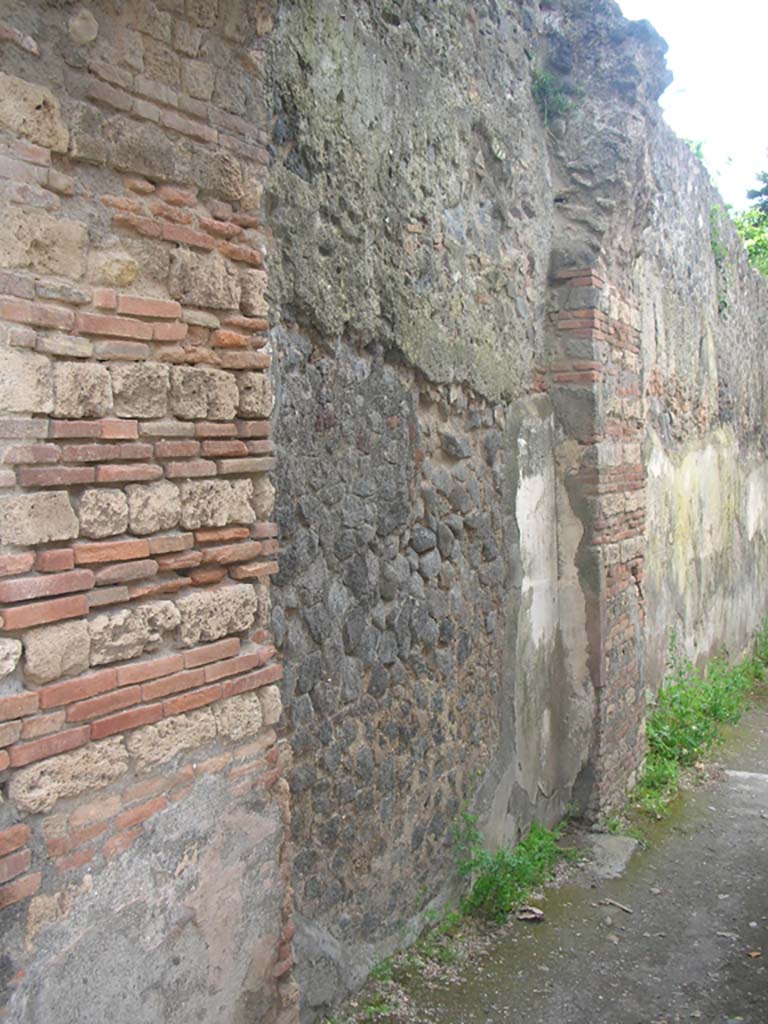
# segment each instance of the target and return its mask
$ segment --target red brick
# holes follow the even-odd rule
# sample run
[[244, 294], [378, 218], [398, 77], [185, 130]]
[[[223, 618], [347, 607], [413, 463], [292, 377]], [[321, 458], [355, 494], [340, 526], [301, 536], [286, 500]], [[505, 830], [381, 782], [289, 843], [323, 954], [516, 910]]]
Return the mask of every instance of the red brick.
[[202, 141], [212, 143], [218, 140], [218, 131], [209, 125], [198, 122], [182, 116], [171, 110], [162, 110], [161, 115], [161, 123], [166, 127]]
[[141, 687], [135, 686], [124, 688], [69, 705], [67, 709], [67, 721], [72, 722], [88, 721], [137, 704], [141, 699]]
[[153, 340], [158, 341], [167, 342], [180, 341], [186, 338], [190, 329], [186, 323], [178, 322], [163, 323], [155, 324], [153, 328]]
[[35, 563], [35, 569], [40, 572], [62, 572], [74, 568], [74, 554], [71, 548], [60, 548], [56, 549], [51, 549], [38, 552]]
[[165, 717], [177, 715], [209, 704], [221, 698], [222, 694], [222, 686], [219, 682], [163, 701], [163, 709]]
[[122, 181], [128, 189], [142, 195], [148, 195], [155, 192], [156, 186], [144, 178], [133, 176], [125, 176]]
[[35, 559], [34, 553], [28, 553], [12, 554], [0, 556], [0, 577], [11, 575], [28, 571], [34, 563]]
[[38, 710], [39, 704], [39, 698], [37, 693], [29, 692], [24, 692], [4, 697], [0, 697], [0, 721], [12, 720], [21, 717], [32, 715]]
[[158, 479], [163, 476], [162, 467], [152, 464], [136, 463], [131, 465], [124, 465], [116, 464], [98, 466], [96, 472], [96, 478], [98, 482], [118, 482], [149, 481]]
[[119, 457], [124, 460], [135, 459], [151, 459], [153, 456], [153, 447], [150, 443], [138, 442], [133, 443], [127, 443], [119, 445], [120, 453]]
[[59, 448], [51, 444], [35, 444], [37, 445], [15, 446], [10, 448], [4, 453], [2, 461], [6, 464], [11, 465], [30, 463], [56, 463], [59, 459]]
[[279, 543], [275, 538], [267, 541], [262, 542], [262, 556], [272, 555], [278, 553], [280, 549]]
[[157, 195], [165, 202], [177, 206], [194, 206], [197, 201], [197, 195], [195, 191], [189, 190], [167, 185], [162, 185], [158, 188]]
[[15, 742], [20, 737], [22, 729], [22, 723], [18, 720], [14, 720], [6, 723], [0, 723], [0, 747], [6, 747]]
[[246, 456], [249, 454], [246, 444], [242, 441], [235, 439], [230, 440], [211, 440], [203, 442], [202, 449], [205, 456], [214, 457], [231, 456], [229, 457]]
[[249, 347], [249, 339], [246, 335], [224, 329], [214, 330], [211, 336], [211, 346], [215, 348], [240, 349], [245, 349]]
[[192, 224], [195, 218], [192, 211], [175, 208], [167, 204], [160, 202], [155, 202], [150, 205], [150, 210], [154, 216], [169, 220], [179, 224]]
[[155, 536], [149, 539], [150, 553], [153, 555], [165, 554], [173, 551], [179, 551], [186, 550], [192, 547], [194, 542], [192, 533], [182, 533], [184, 534], [161, 535]]
[[16, 298], [0, 298], [0, 318], [39, 327], [52, 328], [68, 331], [73, 328], [75, 317], [71, 310]]
[[69, 817], [69, 823], [74, 829], [97, 822], [105, 821], [114, 816], [119, 810], [122, 804], [119, 796], [115, 795], [85, 804], [80, 804]]
[[110, 587], [104, 587], [88, 592], [89, 610], [102, 607], [106, 605], [126, 602], [130, 600], [130, 596], [127, 587], [123, 586], [114, 586]]
[[123, 804], [127, 805], [139, 800], [143, 802], [158, 795], [166, 792], [179, 782], [189, 781], [194, 777], [195, 771], [192, 765], [187, 765], [179, 771], [172, 774], [147, 779], [123, 791]]
[[99, 586], [139, 579], [144, 579], [155, 576], [158, 571], [158, 562], [150, 559], [126, 562], [116, 565], [112, 565], [97, 571], [95, 580], [97, 585]]
[[162, 459], [167, 458], [182, 458], [191, 457], [199, 455], [200, 449], [200, 442], [192, 440], [182, 440], [178, 441], [160, 441], [155, 444], [155, 456]]
[[21, 736], [23, 740], [31, 739], [35, 739], [55, 732], [64, 727], [66, 720], [66, 715], [64, 711], [56, 711], [48, 714], [40, 715], [25, 719], [22, 724], [22, 731]]
[[144, 322], [121, 316], [81, 312], [76, 315], [76, 327], [78, 331], [85, 334], [102, 335], [149, 341], [152, 336], [152, 325]]
[[207, 567], [205, 568], [197, 568], [189, 570], [188, 574], [188, 578], [191, 583], [197, 586], [202, 586], [211, 585], [219, 582], [227, 576], [227, 569], [224, 567]]
[[66, 444], [61, 447], [63, 462], [96, 462], [120, 457], [120, 445], [116, 444]]
[[14, 142], [14, 153], [23, 160], [40, 165], [45, 166], [50, 165], [51, 161], [51, 153], [49, 149], [40, 146], [23, 139], [19, 139]]
[[64, 856], [54, 859], [53, 863], [57, 872], [61, 873], [79, 868], [90, 862], [98, 851], [94, 847], [89, 849], [81, 849]]
[[24, 824], [18, 824], [9, 827], [0, 832], [0, 856], [4, 856], [18, 849], [26, 844], [30, 835], [30, 829], [28, 825]]
[[103, 834], [107, 826], [102, 822], [96, 822], [85, 827], [72, 830], [63, 835], [50, 838], [47, 842], [47, 851], [50, 857], [59, 857], [88, 843], [97, 837]]
[[255, 562], [243, 565], [239, 565], [235, 567], [230, 571], [230, 575], [237, 580], [247, 580], [259, 578], [264, 576], [276, 574], [279, 570], [279, 566], [277, 562], [273, 561]]
[[114, 689], [117, 684], [117, 673], [115, 669], [105, 669], [66, 681], [47, 685], [39, 690], [40, 708], [45, 709], [58, 707], [95, 696]]
[[118, 298], [118, 313], [133, 316], [174, 319], [180, 316], [182, 311], [181, 306], [177, 301], [122, 294]]
[[195, 423], [195, 434], [199, 437], [234, 437], [237, 433], [237, 429], [234, 423], [227, 423], [204, 421], [199, 421]]
[[233, 657], [240, 652], [240, 640], [236, 638], [229, 638], [186, 651], [183, 656], [185, 667], [190, 668], [209, 664], [223, 658]]
[[140, 361], [149, 360], [152, 355], [150, 346], [145, 342], [121, 340], [107, 340], [102, 339], [94, 341], [93, 347], [93, 358], [99, 360], [132, 361]]
[[162, 236], [164, 240], [207, 250], [215, 249], [218, 241], [212, 236], [185, 226], [168, 222], [164, 222], [162, 226]]
[[99, 309], [114, 310], [117, 308], [117, 291], [113, 288], [95, 288], [93, 292], [93, 305]]
[[0, 888], [0, 910], [32, 895], [40, 888], [42, 877], [41, 872], [37, 872], [18, 879], [7, 885]]
[[3, 628], [7, 630], [16, 630], [46, 623], [55, 622], [70, 618], [79, 617], [88, 614], [88, 605], [87, 598], [83, 595], [78, 595], [46, 601], [42, 601], [3, 609], [0, 613]]
[[74, 546], [75, 561], [78, 565], [147, 558], [150, 554], [149, 543], [146, 539], [129, 539], [131, 540], [110, 541], [90, 543], [79, 543]]
[[[269, 331], [269, 322], [267, 319], [258, 317], [248, 317], [237, 314], [227, 314], [222, 317], [222, 321], [226, 326], [233, 327], [252, 333], [258, 332], [263, 333]], [[261, 347], [266, 343], [266, 339], [262, 338], [255, 339], [251, 338], [250, 341], [251, 346]]]
[[8, 753], [5, 751], [0, 751], [0, 771], [5, 771], [9, 767], [10, 763], [10, 759]]
[[112, 108], [126, 113], [132, 109], [134, 101], [132, 96], [101, 81], [91, 81], [88, 86], [87, 93], [88, 98], [104, 104]]
[[276, 466], [276, 460], [273, 458], [259, 458], [247, 457], [249, 458], [231, 459], [223, 459], [219, 461], [219, 472], [226, 475], [238, 473], [251, 474], [271, 471]]
[[203, 560], [203, 554], [197, 551], [186, 551], [158, 557], [158, 565], [163, 571], [197, 567]]
[[259, 455], [272, 454], [274, 453], [274, 446], [271, 440], [251, 440], [246, 442], [249, 454]]
[[159, 703], [152, 705], [147, 705], [117, 713], [108, 717], [94, 721], [91, 726], [91, 733], [94, 740], [104, 738], [119, 732], [126, 731], [143, 725], [155, 723], [163, 717], [163, 705]]
[[184, 462], [171, 462], [166, 465], [166, 476], [169, 478], [195, 478], [216, 475], [217, 470], [216, 463], [208, 460], [197, 459]]
[[68, 421], [70, 420], [51, 420], [51, 436], [54, 438], [85, 438], [89, 437], [94, 438], [98, 438], [102, 436], [102, 421], [98, 420]]
[[195, 539], [197, 543], [205, 543], [217, 541], [234, 541], [247, 539], [250, 535], [249, 527], [242, 527], [234, 527], [206, 528], [195, 531]]
[[126, 212], [113, 214], [112, 223], [114, 226], [132, 230], [146, 237], [155, 238], [160, 238], [162, 233], [161, 225], [151, 218], [131, 213]]
[[234, 237], [243, 233], [243, 228], [236, 224], [228, 221], [222, 221], [203, 217], [199, 217], [199, 225], [206, 231], [212, 234], [229, 239]]
[[51, 596], [90, 589], [94, 583], [93, 573], [89, 570], [77, 570], [44, 576], [33, 576], [10, 580], [0, 583], [0, 602], [17, 602], [47, 596]]
[[183, 671], [145, 684], [141, 687], [143, 701], [150, 701], [202, 685], [205, 681], [203, 669]]
[[141, 834], [142, 830], [140, 826], [136, 826], [128, 830], [118, 833], [107, 840], [102, 848], [103, 856], [108, 860], [129, 848], [132, 844]]
[[25, 487], [66, 486], [91, 483], [95, 481], [96, 473], [92, 467], [54, 467], [48, 468], [22, 467], [19, 472], [20, 483]]
[[138, 806], [125, 811], [117, 817], [115, 823], [117, 828], [122, 830], [142, 823], [155, 814], [163, 810], [167, 807], [167, 799], [163, 796], [158, 796]]
[[228, 350], [224, 351], [219, 350], [218, 355], [218, 366], [225, 369], [236, 370], [263, 370], [271, 367], [271, 358], [269, 354], [260, 352]]
[[235, 261], [245, 262], [252, 266], [259, 267], [263, 266], [263, 256], [259, 251], [249, 247], [228, 242], [219, 245], [219, 251], [226, 257]]
[[240, 693], [247, 692], [278, 681], [282, 678], [283, 672], [282, 664], [274, 664], [250, 674], [233, 679], [225, 680], [222, 685], [224, 698], [229, 697]]
[[184, 668], [184, 657], [181, 653], [153, 659], [149, 661], [137, 662], [117, 669], [117, 686], [139, 683], [174, 673]]
[[263, 649], [242, 654], [238, 657], [224, 660], [205, 667], [205, 682], [211, 682], [248, 671], [262, 666], [274, 655], [274, 649], [266, 647]]
[[129, 587], [129, 600], [137, 600], [148, 597], [153, 597], [165, 594], [172, 594], [189, 585], [190, 581], [185, 577], [179, 577], [175, 579], [148, 584]]
[[224, 565], [253, 559], [261, 553], [261, 543], [257, 541], [250, 541], [240, 543], [207, 547], [203, 549], [204, 562]]
[[88, 742], [90, 737], [90, 726], [80, 726], [33, 741], [20, 743], [10, 749], [10, 762], [13, 767], [19, 767], [55, 755], [78, 748]]
[[237, 425], [237, 431], [239, 436], [248, 438], [257, 437], [266, 437], [270, 436], [272, 431], [271, 423], [268, 419], [264, 420], [238, 421]]
[[133, 440], [138, 438], [138, 422], [134, 420], [106, 419], [101, 421], [101, 436], [106, 439], [115, 440]]

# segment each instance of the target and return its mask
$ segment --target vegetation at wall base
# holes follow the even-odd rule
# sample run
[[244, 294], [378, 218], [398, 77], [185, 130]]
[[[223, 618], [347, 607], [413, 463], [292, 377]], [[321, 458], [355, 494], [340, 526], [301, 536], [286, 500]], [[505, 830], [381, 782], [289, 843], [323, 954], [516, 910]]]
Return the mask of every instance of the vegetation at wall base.
[[702, 675], [689, 660], [678, 652], [675, 632], [670, 637], [668, 674], [647, 722], [647, 754], [644, 772], [632, 795], [633, 803], [646, 813], [661, 817], [679, 790], [682, 771], [697, 765], [721, 739], [723, 726], [738, 722], [747, 705], [749, 695], [765, 677], [768, 666], [768, 623], [756, 636], [753, 654], [731, 665], [723, 655], [713, 658]]

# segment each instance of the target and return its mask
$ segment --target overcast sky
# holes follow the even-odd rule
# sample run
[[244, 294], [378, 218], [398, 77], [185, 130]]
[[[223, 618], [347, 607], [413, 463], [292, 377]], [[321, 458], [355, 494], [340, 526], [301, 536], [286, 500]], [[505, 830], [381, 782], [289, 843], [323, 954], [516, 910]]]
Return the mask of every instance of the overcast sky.
[[627, 18], [649, 20], [669, 44], [667, 63], [676, 78], [660, 100], [667, 120], [680, 137], [702, 142], [705, 161], [726, 201], [739, 210], [747, 206], [746, 191], [755, 185], [757, 171], [768, 171], [768, 90], [766, 86], [766, 47], [768, 43], [768, 0], [729, 0], [724, 4], [695, 0], [617, 0]]

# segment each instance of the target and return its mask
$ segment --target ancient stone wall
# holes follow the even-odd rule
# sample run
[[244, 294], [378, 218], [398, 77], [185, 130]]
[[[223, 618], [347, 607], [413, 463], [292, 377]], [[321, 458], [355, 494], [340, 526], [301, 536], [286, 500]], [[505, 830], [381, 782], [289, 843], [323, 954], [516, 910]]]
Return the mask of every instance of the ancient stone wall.
[[287, 747], [278, 739], [281, 673], [271, 641], [269, 579], [276, 569], [277, 529], [272, 520], [271, 385], [264, 261], [268, 240], [257, 211], [267, 162], [262, 75], [271, 16], [265, 4], [162, 1], [84, 5], [10, 3], [2, 6], [0, 96], [0, 438], [0, 620], [2, 624], [0, 870], [4, 1018], [16, 1022], [294, 1020], [287, 837]]

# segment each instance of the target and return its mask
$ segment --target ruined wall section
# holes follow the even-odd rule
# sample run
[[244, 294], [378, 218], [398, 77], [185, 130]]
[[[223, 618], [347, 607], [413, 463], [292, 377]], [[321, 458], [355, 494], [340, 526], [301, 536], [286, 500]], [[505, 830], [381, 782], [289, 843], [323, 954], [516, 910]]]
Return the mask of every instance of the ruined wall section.
[[4, 4], [0, 29], [0, 350], [0, 545], [0, 773], [0, 893], [3, 1001], [13, 1022], [247, 1020], [284, 1023], [295, 1018], [287, 850], [287, 748], [278, 738], [281, 670], [271, 641], [269, 579], [277, 567], [272, 502], [271, 386], [264, 262], [268, 239], [257, 212], [267, 163], [262, 77], [265, 35], [273, 23], [267, 5], [187, 1], [112, 5]]

